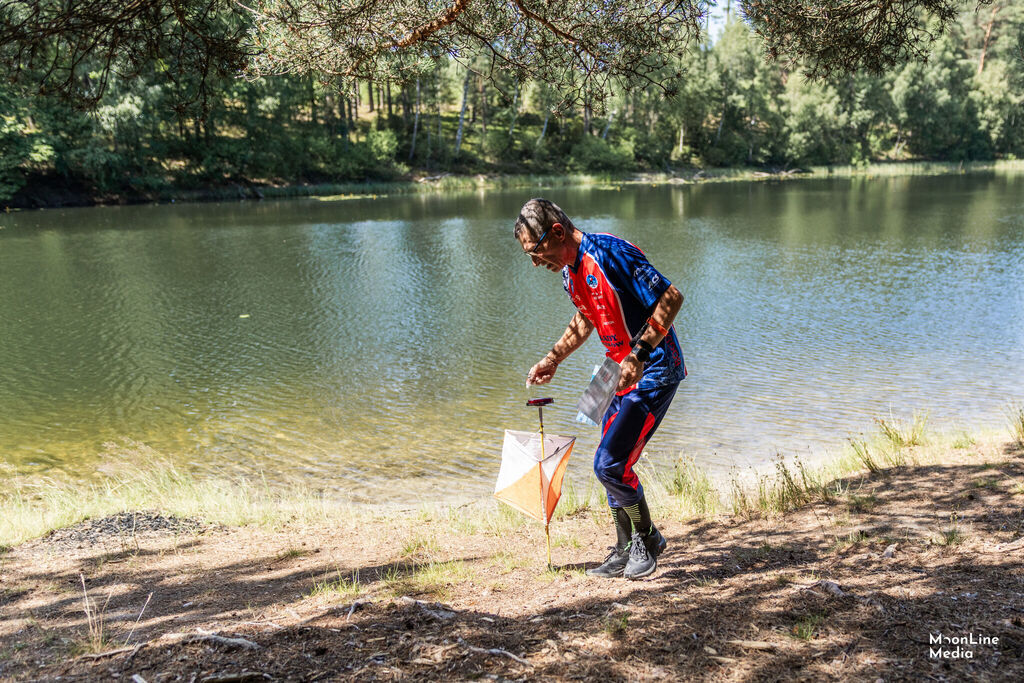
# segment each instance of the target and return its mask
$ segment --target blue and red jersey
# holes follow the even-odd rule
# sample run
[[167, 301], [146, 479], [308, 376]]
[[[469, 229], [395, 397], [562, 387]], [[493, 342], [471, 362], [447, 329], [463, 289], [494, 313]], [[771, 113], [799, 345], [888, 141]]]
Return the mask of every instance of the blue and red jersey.
[[[641, 250], [629, 242], [613, 235], [600, 233], [583, 233], [575, 264], [563, 268], [563, 285], [574, 305], [595, 327], [609, 357], [620, 363], [631, 351], [630, 339], [638, 332], [653, 312], [656, 304], [671, 283], [650, 264]], [[680, 382], [686, 375], [684, 360], [673, 325], [667, 335], [653, 351], [637, 386], [644, 389]]]

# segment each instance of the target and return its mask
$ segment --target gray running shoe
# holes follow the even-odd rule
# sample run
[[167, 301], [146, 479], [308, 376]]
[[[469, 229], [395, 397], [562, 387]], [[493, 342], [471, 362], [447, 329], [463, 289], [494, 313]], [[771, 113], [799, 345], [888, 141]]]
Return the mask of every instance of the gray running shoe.
[[629, 546], [622, 548], [616, 546], [609, 547], [610, 552], [601, 566], [586, 570], [586, 575], [607, 578], [611, 578], [622, 577], [627, 565], [630, 560], [630, 553]]
[[667, 546], [667, 541], [657, 528], [652, 525], [652, 529], [651, 533], [644, 537], [644, 543], [646, 546], [649, 553], [656, 557], [660, 556]]
[[657, 569], [657, 558], [667, 546], [667, 542], [658, 529], [654, 528], [646, 537], [634, 531], [632, 536], [628, 561], [623, 573], [624, 577], [628, 579], [640, 579], [650, 575]]

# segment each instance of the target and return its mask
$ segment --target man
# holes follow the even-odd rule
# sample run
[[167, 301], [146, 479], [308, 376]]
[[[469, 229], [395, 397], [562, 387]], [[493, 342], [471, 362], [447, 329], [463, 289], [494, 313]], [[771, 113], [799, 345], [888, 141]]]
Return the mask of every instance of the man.
[[528, 372], [528, 384], [550, 383], [560, 363], [584, 343], [595, 327], [610, 357], [620, 363], [622, 373], [616, 394], [602, 420], [602, 438], [594, 457], [594, 472], [606, 490], [618, 540], [602, 565], [586, 572], [594, 576], [638, 579], [652, 574], [667, 543], [652, 523], [643, 488], [632, 468], [663, 418], [681, 380], [686, 376], [684, 361], [672, 324], [684, 296], [649, 263], [643, 253], [631, 243], [609, 234], [592, 234], [580, 232], [557, 205], [540, 197], [524, 204], [514, 228], [514, 235], [535, 266], [542, 265], [554, 272], [561, 270], [565, 290], [578, 310], [553, 348]]

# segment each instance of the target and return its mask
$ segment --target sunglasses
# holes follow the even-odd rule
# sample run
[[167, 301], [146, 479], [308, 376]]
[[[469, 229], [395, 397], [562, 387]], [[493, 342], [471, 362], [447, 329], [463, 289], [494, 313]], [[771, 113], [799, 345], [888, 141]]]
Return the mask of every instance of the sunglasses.
[[526, 252], [529, 255], [536, 255], [539, 248], [548, 235], [551, 229], [544, 231], [538, 240], [533, 248]]

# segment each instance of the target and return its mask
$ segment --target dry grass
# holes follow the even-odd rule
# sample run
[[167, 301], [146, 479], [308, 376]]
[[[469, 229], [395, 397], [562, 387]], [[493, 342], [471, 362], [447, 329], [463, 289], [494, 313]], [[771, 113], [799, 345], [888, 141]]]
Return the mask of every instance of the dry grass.
[[1024, 448], [1024, 405], [1015, 405], [1007, 408], [1007, 416], [1008, 424], [1011, 436], [1018, 448]]
[[[326, 497], [322, 492], [298, 485], [273, 487], [252, 479], [201, 478], [149, 452], [136, 454], [146, 467], [126, 466], [96, 483], [72, 483], [50, 478], [7, 477], [0, 491], [0, 546], [12, 546], [88, 518], [97, 518], [123, 511], [152, 509], [171, 514], [234, 526], [254, 525], [274, 529], [294, 524], [371, 522], [385, 513], [357, 508]], [[844, 494], [842, 478], [864, 471], [876, 473], [907, 464], [933, 462], [954, 447], [967, 452], [962, 434], [928, 438], [925, 415], [917, 415], [906, 425], [891, 417], [877, 420], [878, 434], [850, 441], [850, 448], [815, 468], [797, 460], [777, 458], [773, 472], [754, 473], [746, 478], [735, 475], [725, 482], [716, 482], [690, 458], [680, 458], [672, 470], [658, 469], [643, 457], [637, 467], [656, 517], [678, 521], [715, 515], [724, 510], [748, 518], [780, 514], [812, 502], [827, 503]], [[493, 499], [456, 506], [423, 506], [414, 519], [426, 522], [444, 521], [451, 534], [484, 534], [501, 538], [538, 523]], [[592, 480], [583, 487], [567, 478], [555, 519], [560, 521], [584, 515], [603, 527], [607, 522], [605, 495]], [[402, 555], [422, 559], [431, 557], [437, 550], [437, 540], [412, 534], [403, 541]], [[1024, 407], [1010, 412], [1013, 438], [1024, 438]]]
[[151, 453], [143, 453], [146, 466], [127, 465], [97, 482], [79, 483], [48, 477], [9, 477], [0, 490], [0, 544], [13, 545], [41, 536], [54, 529], [70, 526], [88, 518], [98, 518], [124, 511], [156, 509], [166, 513], [234, 526], [255, 525], [277, 528], [289, 523], [308, 523], [357, 519], [361, 517], [353, 506], [329, 498], [319, 491], [300, 486], [283, 486], [272, 489], [262, 480], [199, 477]]

